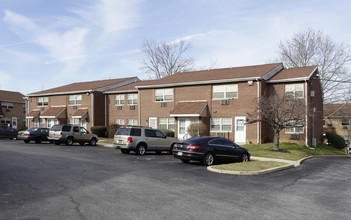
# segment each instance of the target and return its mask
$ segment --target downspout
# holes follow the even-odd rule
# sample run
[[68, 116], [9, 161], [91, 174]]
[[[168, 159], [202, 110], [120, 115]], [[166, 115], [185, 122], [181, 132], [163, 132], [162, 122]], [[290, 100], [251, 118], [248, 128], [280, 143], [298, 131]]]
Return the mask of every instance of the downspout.
[[306, 113], [305, 111], [306, 129], [305, 128], [306, 132], [306, 136], [305, 145], [308, 146], [309, 146], [308, 143], [308, 100], [307, 95], [308, 97], [307, 93], [308, 95], [307, 88], [307, 80], [305, 80], [305, 99], [306, 111], [305, 109]]
[[257, 82], [257, 121], [258, 119], [257, 128], [257, 144], [260, 144], [260, 124], [261, 122], [259, 121], [260, 117], [260, 107], [259, 102], [260, 104], [259, 100], [260, 102], [260, 82], [257, 78], [256, 80]]
[[141, 100], [140, 95], [140, 91], [138, 88], [138, 123], [140, 127], [141, 125]]
[[105, 100], [105, 127], [107, 127], [107, 101], [106, 96], [108, 95], [104, 94], [105, 98], [104, 96]]
[[[28, 113], [29, 109], [29, 97], [26, 97], [27, 107], [26, 112], [26, 116], [27, 118], [27, 116], [29, 112]], [[26, 117], [27, 122], [26, 126], [27, 124], [27, 128], [29, 128], [29, 123], [30, 119], [28, 117], [27, 119]], [[34, 128], [34, 125], [33, 126]]]
[[91, 92], [91, 101], [92, 115], [92, 127], [94, 127], [94, 94], [95, 93]]

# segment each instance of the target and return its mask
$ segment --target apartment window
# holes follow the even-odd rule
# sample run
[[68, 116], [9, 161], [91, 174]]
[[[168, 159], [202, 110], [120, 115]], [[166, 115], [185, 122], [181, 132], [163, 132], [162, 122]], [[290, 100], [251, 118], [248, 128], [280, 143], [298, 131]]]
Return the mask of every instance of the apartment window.
[[137, 104], [137, 100], [138, 94], [128, 94], [128, 105], [136, 105]]
[[13, 103], [5, 102], [1, 102], [1, 107], [7, 109], [13, 109], [14, 105]]
[[161, 102], [172, 101], [173, 99], [173, 89], [156, 89], [155, 92], [155, 101], [157, 102]]
[[175, 122], [174, 118], [159, 118], [159, 129], [168, 129], [174, 131], [175, 123]]
[[48, 97], [38, 97], [37, 100], [37, 106], [48, 106]]
[[349, 124], [349, 119], [343, 118], [342, 121], [342, 125], [344, 126], [348, 126]]
[[46, 126], [45, 120], [46, 119], [40, 119], [40, 126], [41, 128], [45, 128], [46, 127], [45, 124]]
[[39, 119], [35, 119], [34, 122], [34, 127], [39, 127]]
[[288, 96], [292, 96], [293, 98], [300, 99], [304, 97], [304, 88], [303, 84], [289, 84], [285, 85], [285, 95]]
[[213, 86], [213, 99], [231, 99], [238, 98], [238, 85], [236, 84], [231, 84], [227, 85], [223, 85]]
[[211, 131], [222, 132], [231, 132], [232, 130], [232, 118], [211, 118]]
[[70, 118], [69, 120], [69, 124], [79, 126], [79, 119], [75, 118]]
[[125, 103], [125, 95], [115, 95], [115, 105], [120, 106], [124, 105]]
[[136, 119], [128, 119], [127, 122], [128, 124], [126, 125], [131, 126], [138, 126], [138, 120]]
[[115, 124], [121, 125], [125, 125], [124, 119], [115, 119]]
[[81, 105], [82, 103], [82, 95], [70, 95], [69, 98], [69, 105]]
[[11, 118], [8, 118], [4, 117], [2, 118], [1, 119], [1, 124], [10, 124], [11, 122]]
[[47, 127], [50, 128], [54, 125], [57, 124], [58, 124], [58, 119], [47, 119]]
[[[304, 126], [302, 125], [298, 126], [300, 125], [296, 125], [297, 124], [293, 121], [290, 123], [295, 125], [296, 126], [294, 127], [289, 127], [285, 129], [285, 132], [289, 134], [297, 134], [304, 133]], [[288, 121], [287, 126], [289, 126], [289, 122]]]

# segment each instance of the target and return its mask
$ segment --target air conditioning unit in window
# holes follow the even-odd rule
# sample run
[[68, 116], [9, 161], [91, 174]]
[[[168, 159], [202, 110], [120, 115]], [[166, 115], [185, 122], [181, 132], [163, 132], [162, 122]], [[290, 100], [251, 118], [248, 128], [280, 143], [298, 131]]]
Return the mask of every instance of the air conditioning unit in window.
[[117, 106], [117, 110], [122, 110], [122, 106]]
[[221, 100], [221, 105], [228, 105], [229, 103], [229, 101], [227, 100]]
[[76, 110], [77, 108], [77, 106], [72, 106], [73, 110]]
[[218, 137], [225, 137], [225, 133], [223, 132], [217, 132], [216, 135]]
[[166, 107], [167, 105], [167, 103], [165, 102], [161, 102], [160, 105], [162, 107]]
[[290, 134], [290, 140], [299, 140], [299, 134]]
[[135, 105], [131, 105], [130, 107], [129, 105], [130, 110], [135, 110]]

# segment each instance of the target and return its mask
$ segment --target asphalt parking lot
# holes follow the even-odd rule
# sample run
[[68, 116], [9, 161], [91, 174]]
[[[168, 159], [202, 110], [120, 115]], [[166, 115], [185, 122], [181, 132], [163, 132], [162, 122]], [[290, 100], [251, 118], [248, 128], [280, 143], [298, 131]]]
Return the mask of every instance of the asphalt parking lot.
[[198, 163], [184, 164], [169, 155], [148, 154], [141, 157], [134, 154], [125, 155], [112, 148], [73, 145], [69, 147], [64, 145], [24, 143], [20, 141], [1, 139], [0, 144], [0, 219], [259, 219], [348, 219], [351, 205], [351, 158], [323, 158], [306, 160], [300, 167], [260, 176], [240, 176], [211, 173]]

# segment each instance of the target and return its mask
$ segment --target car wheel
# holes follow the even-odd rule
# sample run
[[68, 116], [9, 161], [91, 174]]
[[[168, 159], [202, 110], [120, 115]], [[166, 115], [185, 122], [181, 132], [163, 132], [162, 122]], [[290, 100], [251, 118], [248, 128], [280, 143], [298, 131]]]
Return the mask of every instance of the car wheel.
[[29, 143], [31, 141], [27, 140], [24, 140], [25, 143]]
[[180, 160], [184, 163], [189, 163], [191, 161], [188, 159], [182, 159]]
[[60, 141], [56, 140], [55, 142], [54, 140], [55, 145], [60, 145]]
[[97, 139], [93, 138], [90, 140], [90, 145], [92, 146], [96, 146], [97, 141], [95, 140]]
[[38, 136], [35, 140], [36, 145], [37, 144], [40, 144], [41, 142], [41, 138], [39, 137]]
[[121, 148], [121, 152], [124, 154], [129, 154], [130, 152], [130, 150], [122, 149]]
[[210, 166], [214, 164], [215, 159], [212, 153], [207, 153], [204, 158], [203, 161], [203, 165], [208, 166]]
[[68, 137], [66, 140], [66, 145], [71, 146], [73, 145], [73, 138], [72, 137]]
[[54, 143], [51, 139], [49, 142], [50, 144]]
[[244, 162], [248, 162], [249, 160], [249, 158], [247, 154], [245, 152], [242, 156], [241, 161]]
[[83, 146], [85, 145], [85, 142], [79, 142], [80, 145]]
[[141, 155], [142, 155], [142, 156], [146, 154], [146, 146], [143, 144], [139, 144], [137, 147], [135, 152], [137, 153], [135, 154]]

